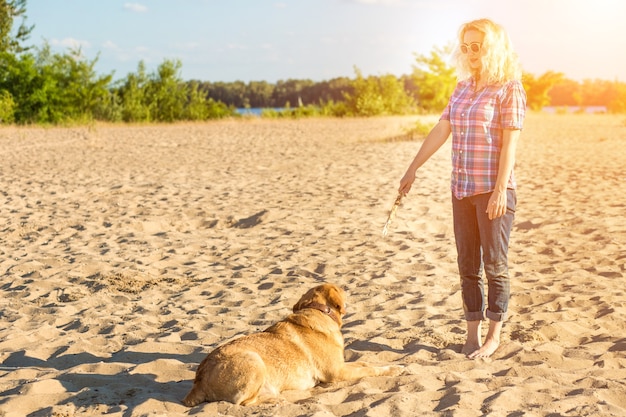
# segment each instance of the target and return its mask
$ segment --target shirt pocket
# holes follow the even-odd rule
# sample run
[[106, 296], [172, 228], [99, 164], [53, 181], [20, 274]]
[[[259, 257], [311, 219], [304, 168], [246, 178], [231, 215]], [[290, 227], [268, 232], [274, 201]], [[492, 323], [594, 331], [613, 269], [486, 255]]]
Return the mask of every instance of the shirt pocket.
[[493, 104], [490, 103], [486, 103], [483, 109], [483, 118], [484, 122], [486, 125], [490, 125], [494, 123], [495, 108]]
[[482, 110], [483, 120], [483, 130], [485, 139], [488, 144], [492, 144], [492, 135], [491, 133], [494, 128], [498, 128], [499, 123], [497, 123], [497, 120], [494, 120], [495, 114], [496, 113], [494, 105], [492, 103], [488, 103], [484, 105]]

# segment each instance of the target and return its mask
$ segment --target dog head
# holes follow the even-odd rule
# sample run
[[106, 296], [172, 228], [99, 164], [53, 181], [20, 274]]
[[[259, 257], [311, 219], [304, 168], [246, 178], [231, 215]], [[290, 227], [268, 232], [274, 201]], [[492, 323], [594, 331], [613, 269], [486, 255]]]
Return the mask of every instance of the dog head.
[[346, 314], [346, 294], [343, 289], [333, 284], [322, 284], [311, 289], [305, 293], [293, 307], [293, 311], [294, 313], [305, 308], [315, 305], [320, 305], [325, 306], [334, 312], [339, 319]]

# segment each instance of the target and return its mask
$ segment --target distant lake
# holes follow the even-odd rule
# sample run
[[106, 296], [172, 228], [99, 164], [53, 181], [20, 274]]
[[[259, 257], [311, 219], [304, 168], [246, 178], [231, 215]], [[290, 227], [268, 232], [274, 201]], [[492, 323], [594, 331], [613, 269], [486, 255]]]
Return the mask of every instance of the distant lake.
[[542, 111], [549, 113], [562, 113], [560, 112], [569, 113], [585, 113], [589, 114], [602, 113], [608, 112], [606, 106], [547, 106], [542, 108]]
[[[268, 110], [268, 108], [238, 108], [237, 107], [236, 111], [238, 114], [243, 115], [255, 116], [260, 117], [263, 110]], [[284, 110], [284, 108], [269, 108], [270, 109], [279, 112]]]
[[[602, 113], [607, 113], [607, 106], [547, 106], [542, 108], [542, 111], [548, 113], [585, 113], [589, 114]], [[241, 115], [253, 116], [260, 117], [264, 109], [265, 110], [273, 110], [277, 112], [285, 111], [285, 107], [278, 107], [274, 108], [237, 108], [236, 112]]]

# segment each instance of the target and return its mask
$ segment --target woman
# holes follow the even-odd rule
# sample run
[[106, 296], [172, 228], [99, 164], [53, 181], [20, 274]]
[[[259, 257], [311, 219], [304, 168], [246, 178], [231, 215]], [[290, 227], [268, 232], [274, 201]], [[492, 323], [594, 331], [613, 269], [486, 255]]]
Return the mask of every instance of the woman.
[[[437, 151], [452, 133], [452, 173], [451, 180], [453, 219], [464, 310], [468, 334], [462, 352], [472, 358], [490, 357], [499, 346], [502, 326], [506, 317], [510, 292], [508, 268], [508, 244], [516, 207], [515, 180], [513, 171], [516, 147], [525, 116], [526, 95], [521, 82], [521, 69], [508, 36], [502, 27], [487, 19], [480, 19], [461, 25], [458, 36], [459, 46], [455, 54], [459, 81], [438, 123], [427, 136], [400, 183], [399, 192], [406, 196], [416, 179], [416, 171]], [[489, 318], [489, 330], [483, 345], [481, 338], [481, 321]], [[485, 307], [484, 294], [483, 269], [488, 282], [488, 301]]]

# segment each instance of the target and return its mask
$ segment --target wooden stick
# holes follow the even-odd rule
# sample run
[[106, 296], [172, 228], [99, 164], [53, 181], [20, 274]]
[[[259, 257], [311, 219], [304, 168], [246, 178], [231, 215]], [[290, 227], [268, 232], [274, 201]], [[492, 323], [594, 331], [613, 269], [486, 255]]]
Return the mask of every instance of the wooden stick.
[[402, 193], [399, 193], [395, 200], [383, 229], [382, 233], [383, 237], [387, 236], [388, 232], [388, 229], [395, 217], [397, 209], [401, 203], [403, 197]]

